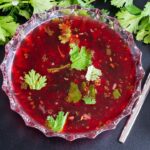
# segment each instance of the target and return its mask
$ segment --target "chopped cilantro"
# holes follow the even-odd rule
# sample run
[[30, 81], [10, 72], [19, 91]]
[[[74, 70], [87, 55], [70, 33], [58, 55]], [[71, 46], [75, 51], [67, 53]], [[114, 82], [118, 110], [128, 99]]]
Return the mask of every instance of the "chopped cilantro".
[[72, 69], [80, 70], [84, 70], [92, 63], [91, 58], [92, 58], [90, 52], [86, 49], [87, 48], [83, 46], [82, 45], [81, 50], [78, 45], [74, 44], [70, 44], [71, 49], [69, 55], [70, 53], [70, 59], [72, 63], [71, 66]]
[[87, 96], [86, 94], [83, 98], [84, 103], [87, 104], [96, 104], [96, 96], [97, 92], [94, 86], [92, 84], [89, 88], [89, 90], [87, 94]]
[[94, 81], [100, 78], [101, 75], [102, 77], [102, 73], [101, 70], [96, 68], [92, 65], [90, 66], [89, 66], [87, 71], [86, 76], [85, 76], [87, 81]]
[[59, 28], [61, 31], [61, 35], [59, 36], [59, 40], [60, 40], [62, 44], [64, 44], [70, 41], [71, 36], [72, 32], [71, 34], [70, 23], [68, 22], [64, 23], [59, 24]]
[[121, 94], [119, 90], [118, 89], [114, 89], [116, 90], [113, 90], [113, 95], [114, 99], [119, 99], [121, 96]]
[[44, 87], [45, 87], [47, 83], [46, 84], [47, 79], [46, 76], [42, 76], [38, 73], [36, 73], [36, 71], [32, 69], [28, 74], [25, 74], [24, 79], [25, 83], [28, 84], [30, 89], [35, 90], [40, 90]]
[[67, 112], [65, 115], [64, 112], [60, 111], [59, 111], [57, 116], [55, 120], [52, 116], [48, 116], [47, 119], [47, 124], [50, 129], [55, 132], [61, 132], [63, 129], [67, 119], [69, 113]]
[[76, 103], [80, 101], [82, 97], [82, 95], [78, 87], [78, 85], [73, 82], [71, 82], [69, 91], [66, 101], [70, 103], [72, 103], [70, 102]]
[[96, 100], [95, 99], [91, 97], [86, 96], [82, 98], [84, 99], [83, 100], [85, 104], [91, 105], [96, 104]]

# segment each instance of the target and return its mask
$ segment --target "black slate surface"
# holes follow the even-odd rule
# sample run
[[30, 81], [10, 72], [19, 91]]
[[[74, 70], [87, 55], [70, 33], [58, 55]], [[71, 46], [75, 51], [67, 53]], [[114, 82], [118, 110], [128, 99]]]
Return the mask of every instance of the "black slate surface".
[[[7, 97], [4, 92], [0, 88], [0, 150], [150, 150], [150, 93], [147, 98], [145, 103], [130, 134], [125, 144], [121, 144], [118, 142], [118, 138], [127, 118], [123, 119], [119, 124], [116, 129], [111, 131], [105, 132], [100, 135], [94, 140], [86, 139], [80, 139], [73, 142], [68, 142], [62, 139], [58, 138], [46, 138], [42, 133], [37, 130], [32, 128], [26, 127], [22, 119], [19, 115], [14, 112], [10, 110], [9, 101]], [[146, 45], [140, 42], [136, 42], [138, 47], [140, 48], [143, 53], [143, 59], [142, 57], [143, 66], [147, 74], [150, 70], [150, 45]], [[100, 5], [100, 2], [96, 2], [96, 7], [100, 8], [104, 7], [107, 8], [111, 8], [110, 10], [112, 14], [116, 11], [114, 7], [110, 7], [110, 4]], [[135, 0], [136, 5], [142, 8], [147, 1], [148, 0]], [[0, 47], [0, 63], [3, 59], [4, 53], [4, 47]], [[2, 83], [2, 75], [0, 71], [0, 86]]]

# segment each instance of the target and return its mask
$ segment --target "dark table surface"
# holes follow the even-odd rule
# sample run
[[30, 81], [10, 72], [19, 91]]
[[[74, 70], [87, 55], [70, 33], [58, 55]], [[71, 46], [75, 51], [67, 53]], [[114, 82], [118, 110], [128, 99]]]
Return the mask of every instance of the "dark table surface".
[[[119, 124], [115, 130], [105, 132], [100, 135], [94, 140], [86, 139], [80, 139], [73, 142], [68, 142], [63, 139], [57, 138], [47, 138], [40, 132], [35, 129], [27, 127], [24, 123], [20, 116], [14, 112], [10, 110], [9, 101], [7, 97], [4, 92], [0, 88], [0, 150], [150, 150], [150, 94], [149, 94], [132, 130], [125, 144], [121, 144], [118, 142], [118, 138], [125, 123], [127, 118], [123, 119]], [[142, 57], [143, 66], [147, 74], [150, 70], [150, 45], [146, 45], [140, 42], [136, 42], [138, 47], [140, 48], [143, 53], [143, 59]], [[96, 7], [101, 8], [108, 8], [114, 13], [116, 10], [108, 4], [102, 6], [100, 3], [96, 3]], [[142, 8], [148, 0], [134, 0], [136, 5]], [[4, 47], [0, 47], [0, 60], [2, 62], [4, 54]], [[0, 84], [2, 84], [2, 75], [0, 71]]]

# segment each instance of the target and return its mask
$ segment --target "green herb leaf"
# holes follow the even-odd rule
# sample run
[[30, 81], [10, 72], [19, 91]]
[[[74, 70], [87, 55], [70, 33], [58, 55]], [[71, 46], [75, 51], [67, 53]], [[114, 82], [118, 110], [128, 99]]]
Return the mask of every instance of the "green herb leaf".
[[19, 15], [25, 17], [27, 19], [29, 19], [31, 15], [30, 14], [27, 10], [19, 9]]
[[14, 21], [12, 17], [10, 16], [0, 16], [0, 41], [6, 42], [7, 38], [11, 37], [15, 32], [17, 27], [18, 27], [18, 24], [15, 22]]
[[72, 63], [71, 66], [72, 69], [80, 70], [84, 70], [92, 63], [91, 59], [92, 59], [90, 52], [85, 48], [87, 47], [83, 47], [82, 45], [81, 50], [78, 45], [74, 44], [70, 44], [71, 49], [69, 55], [70, 53], [70, 59]]
[[83, 96], [83, 99], [84, 103], [88, 105], [92, 105], [96, 104], [96, 100], [94, 98], [85, 96], [84, 98]]
[[149, 44], [150, 44], [150, 26], [149, 17], [145, 17], [145, 19], [144, 17], [140, 23], [137, 34], [136, 38], [138, 41], [142, 41], [143, 39], [144, 43]]
[[75, 5], [76, 3], [83, 7], [89, 7], [87, 8], [92, 7], [94, 7], [90, 4], [96, 0], [75, 0]]
[[87, 81], [94, 81], [100, 78], [101, 75], [102, 77], [102, 73], [101, 70], [96, 68], [92, 65], [90, 66], [89, 66], [87, 71], [86, 76], [85, 76]]
[[58, 5], [62, 7], [67, 7], [71, 5], [72, 5], [72, 1], [70, 0], [62, 0], [58, 2]]
[[47, 79], [46, 76], [42, 76], [38, 73], [36, 73], [36, 71], [32, 69], [28, 74], [25, 74], [24, 79], [25, 83], [28, 84], [30, 89], [35, 90], [40, 90], [44, 87], [45, 87], [47, 83], [46, 84]]
[[141, 15], [136, 15], [130, 14], [127, 10], [123, 9], [116, 14], [119, 21], [122, 27], [126, 29], [128, 31], [132, 33], [136, 33], [136, 32], [138, 28], [139, 23], [142, 17]]
[[72, 103], [70, 102], [76, 103], [80, 101], [82, 97], [82, 95], [78, 87], [78, 85], [73, 82], [71, 82], [69, 91], [66, 101], [70, 103]]
[[127, 11], [132, 14], [134, 15], [138, 15], [141, 14], [141, 9], [140, 9], [134, 5], [130, 5], [126, 7]]
[[60, 40], [62, 44], [64, 44], [70, 41], [70, 38], [72, 33], [71, 32], [70, 23], [68, 22], [64, 23], [59, 24], [59, 28], [61, 31], [61, 35], [59, 36], [59, 40]]
[[116, 88], [113, 92], [113, 95], [114, 99], [119, 99], [121, 96], [121, 94], [119, 90], [117, 89]]
[[113, 5], [119, 8], [125, 6], [132, 5], [133, 4], [133, 0], [111, 0], [111, 5]]
[[50, 129], [55, 132], [61, 132], [62, 131], [64, 127], [69, 113], [67, 112], [65, 115], [64, 112], [60, 111], [59, 111], [57, 116], [55, 120], [52, 116], [48, 116], [47, 119], [47, 124]]
[[101, 9], [102, 14], [105, 15], [109, 15], [111, 13], [106, 9]]
[[150, 2], [147, 2], [143, 11], [142, 12], [142, 16], [149, 16], [150, 18]]
[[33, 9], [33, 13], [40, 13], [45, 11], [48, 10], [54, 6], [58, 5], [56, 4], [58, 3], [54, 0], [43, 0], [45, 1], [39, 0], [30, 0], [30, 2], [34, 10]]
[[86, 94], [83, 98], [84, 103], [87, 104], [96, 104], [96, 96], [97, 92], [94, 86], [92, 85], [90, 85], [89, 90], [87, 94], [87, 96]]

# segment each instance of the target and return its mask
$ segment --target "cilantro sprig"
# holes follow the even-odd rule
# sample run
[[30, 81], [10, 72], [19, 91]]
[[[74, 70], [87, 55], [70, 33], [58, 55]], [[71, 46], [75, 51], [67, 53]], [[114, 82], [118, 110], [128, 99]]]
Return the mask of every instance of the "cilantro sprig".
[[101, 70], [96, 68], [92, 65], [90, 66], [89, 66], [87, 71], [86, 76], [85, 76], [87, 81], [95, 81], [100, 78], [101, 75], [102, 77], [102, 74]]
[[119, 89], [114, 89], [113, 91], [113, 95], [114, 99], [119, 99], [121, 97], [121, 93], [120, 93]]
[[63, 129], [67, 120], [68, 114], [69, 114], [67, 111], [66, 115], [63, 111], [59, 111], [58, 114], [55, 119], [51, 116], [48, 116], [47, 119], [47, 125], [52, 131], [57, 132], [61, 132]]
[[0, 39], [1, 43], [3, 43], [7, 42], [9, 37], [13, 35], [15, 33], [16, 29], [18, 26], [18, 25], [11, 16], [0, 16]]
[[122, 27], [126, 29], [128, 31], [132, 33], [136, 34], [136, 40], [141, 41], [142, 41], [147, 44], [150, 44], [150, 2], [147, 2], [144, 9], [142, 10], [134, 5], [129, 5], [125, 7], [121, 8], [121, 9], [116, 15]]
[[69, 55], [70, 53], [70, 59], [72, 63], [71, 66], [72, 69], [80, 70], [84, 70], [93, 62], [91, 61], [92, 57], [90, 51], [85, 48], [87, 47], [82, 46], [80, 49], [79, 46], [75, 44], [70, 44], [71, 49]]
[[80, 101], [82, 97], [82, 95], [77, 84], [73, 82], [71, 82], [70, 87], [67, 98], [66, 99], [67, 102], [72, 103], [70, 102], [75, 103], [76, 103]]
[[93, 105], [96, 104], [96, 96], [97, 92], [94, 86], [92, 85], [90, 85], [87, 95], [86, 94], [83, 98], [84, 103], [89, 105]]
[[32, 69], [32, 70], [27, 73], [29, 74], [25, 74], [24, 79], [25, 83], [28, 85], [31, 90], [40, 90], [44, 87], [45, 87], [47, 83], [46, 84], [47, 79], [46, 76], [42, 76], [38, 73], [36, 73], [36, 71]]

